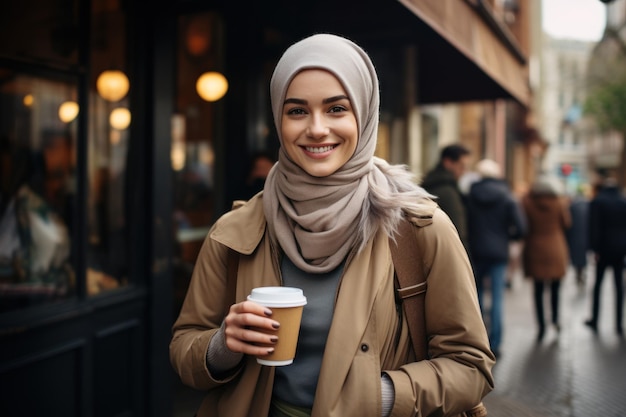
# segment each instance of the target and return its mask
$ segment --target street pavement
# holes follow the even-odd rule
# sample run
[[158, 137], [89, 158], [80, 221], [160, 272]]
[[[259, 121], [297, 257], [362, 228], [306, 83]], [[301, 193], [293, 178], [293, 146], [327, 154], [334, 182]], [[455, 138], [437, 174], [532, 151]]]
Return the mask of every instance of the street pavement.
[[[615, 299], [612, 272], [608, 271], [603, 281], [599, 329], [596, 335], [583, 324], [590, 314], [594, 272], [592, 264], [588, 269], [586, 284], [580, 288], [576, 283], [573, 270], [569, 270], [561, 286], [560, 313], [561, 330], [559, 334], [553, 327], [548, 328], [542, 341], [538, 343], [536, 339], [537, 331], [532, 293], [532, 281], [523, 278], [519, 272], [514, 276], [511, 288], [507, 290], [505, 301], [504, 333], [500, 356], [494, 368], [494, 373], [496, 388], [485, 399], [489, 417], [626, 417], [626, 340], [615, 333]], [[546, 289], [545, 312], [549, 322], [549, 289]]]

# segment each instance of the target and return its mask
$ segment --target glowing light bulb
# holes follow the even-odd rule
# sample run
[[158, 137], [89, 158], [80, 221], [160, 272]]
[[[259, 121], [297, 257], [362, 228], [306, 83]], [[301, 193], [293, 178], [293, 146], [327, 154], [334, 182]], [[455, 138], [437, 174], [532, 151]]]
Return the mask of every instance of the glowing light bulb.
[[72, 101], [67, 101], [62, 103], [59, 107], [58, 111], [59, 119], [65, 123], [69, 123], [74, 120], [77, 116], [79, 112], [79, 106], [76, 102]]
[[116, 70], [106, 70], [101, 73], [98, 78], [96, 84], [97, 90], [101, 97], [108, 101], [115, 102], [120, 100], [125, 97], [129, 90], [129, 81], [127, 76], [122, 71]]
[[131, 121], [131, 115], [130, 111], [126, 108], [115, 108], [111, 113], [109, 117], [109, 122], [111, 126], [115, 129], [120, 130], [125, 130], [130, 125]]
[[228, 82], [224, 75], [218, 72], [204, 72], [198, 79], [196, 83], [196, 90], [202, 99], [212, 102], [221, 99], [226, 93], [228, 89]]

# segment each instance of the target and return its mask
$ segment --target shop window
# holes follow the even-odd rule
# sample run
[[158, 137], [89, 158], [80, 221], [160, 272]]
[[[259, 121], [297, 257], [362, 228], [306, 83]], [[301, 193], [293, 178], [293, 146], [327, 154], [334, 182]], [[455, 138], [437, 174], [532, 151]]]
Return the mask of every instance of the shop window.
[[129, 284], [129, 214], [128, 199], [129, 181], [128, 150], [131, 139], [130, 131], [132, 116], [129, 105], [129, 97], [133, 86], [127, 72], [127, 17], [123, 2], [115, 0], [92, 0], [91, 49], [89, 83], [89, 109], [86, 168], [87, 176], [87, 249], [86, 292], [91, 296], [123, 287]]
[[[132, 115], [128, 104], [133, 84], [128, 74], [128, 40], [126, 3], [116, 0], [92, 0], [91, 5], [89, 62], [79, 62], [78, 43], [87, 26], [79, 20], [79, 2], [75, 0], [26, 0], [4, 4], [0, 18], [0, 116], [1, 189], [0, 200], [0, 312], [65, 300], [77, 296], [94, 296], [129, 284], [129, 169], [128, 153]], [[86, 263], [86, 271], [75, 271], [77, 258]], [[78, 91], [86, 76], [87, 92]], [[76, 179], [77, 172], [86, 172], [86, 178]], [[78, 158], [77, 143], [85, 144]], [[83, 285], [77, 285], [77, 278], [87, 280]], [[85, 128], [79, 128], [79, 120], [87, 123]], [[77, 189], [78, 183], [86, 185], [83, 191]], [[83, 224], [74, 224], [78, 219], [84, 220]]]
[[72, 208], [75, 195], [75, 171], [76, 118], [78, 111], [76, 100], [76, 84], [24, 74], [0, 66], [0, 304], [0, 312], [63, 300], [75, 295], [76, 285], [75, 272], [72, 265], [72, 255], [77, 251], [71, 238], [74, 228]]

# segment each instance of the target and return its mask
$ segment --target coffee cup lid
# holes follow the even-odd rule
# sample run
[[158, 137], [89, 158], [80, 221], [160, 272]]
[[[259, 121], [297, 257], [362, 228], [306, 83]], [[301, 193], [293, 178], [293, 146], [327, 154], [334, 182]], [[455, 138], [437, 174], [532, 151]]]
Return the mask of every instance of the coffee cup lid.
[[259, 287], [253, 289], [247, 299], [267, 307], [292, 307], [305, 305], [307, 301], [301, 289], [292, 287], [277, 287]]

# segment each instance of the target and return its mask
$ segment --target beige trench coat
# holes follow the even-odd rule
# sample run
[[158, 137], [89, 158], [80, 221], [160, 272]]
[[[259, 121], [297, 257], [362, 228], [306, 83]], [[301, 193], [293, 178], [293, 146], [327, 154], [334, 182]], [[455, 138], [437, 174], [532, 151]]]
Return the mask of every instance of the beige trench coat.
[[[494, 387], [491, 369], [494, 363], [478, 304], [472, 270], [455, 228], [445, 214], [434, 206], [425, 206], [415, 230], [423, 229], [423, 258], [428, 279], [428, 287], [425, 304], [431, 361], [414, 362], [406, 321], [398, 314], [394, 300], [393, 267], [387, 237], [380, 233], [360, 252], [347, 261], [336, 298], [335, 309], [319, 377], [312, 417], [379, 417], [381, 413], [381, 372], [386, 372], [394, 382], [395, 400], [392, 416], [452, 415], [475, 405]], [[222, 323], [224, 310], [234, 301], [226, 299], [227, 253], [229, 247], [241, 253], [236, 293], [237, 302], [243, 300], [255, 286], [280, 285], [279, 254], [272, 248], [265, 230], [266, 225], [262, 205], [262, 195], [258, 195], [241, 208], [228, 213], [219, 219], [208, 235], [200, 252], [185, 301], [173, 329], [170, 353], [171, 362], [184, 383], [207, 393], [198, 412], [198, 417], [258, 417], [267, 415], [271, 398], [274, 368], [258, 365], [254, 357], [246, 357], [242, 366], [235, 375], [225, 380], [217, 380], [208, 371], [205, 360], [209, 343]]]

